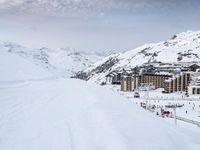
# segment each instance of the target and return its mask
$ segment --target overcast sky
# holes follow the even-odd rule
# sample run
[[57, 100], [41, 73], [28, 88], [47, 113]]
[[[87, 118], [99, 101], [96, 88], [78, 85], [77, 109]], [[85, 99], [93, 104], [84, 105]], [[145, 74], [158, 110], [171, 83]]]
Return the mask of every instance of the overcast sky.
[[177, 33], [189, 30], [200, 30], [200, 0], [16, 0], [0, 0], [0, 40], [8, 40], [30, 45], [33, 46], [45, 46], [53, 48], [62, 47], [71, 47], [78, 50], [89, 51], [120, 51], [129, 50], [146, 43], [157, 42], [167, 39]]

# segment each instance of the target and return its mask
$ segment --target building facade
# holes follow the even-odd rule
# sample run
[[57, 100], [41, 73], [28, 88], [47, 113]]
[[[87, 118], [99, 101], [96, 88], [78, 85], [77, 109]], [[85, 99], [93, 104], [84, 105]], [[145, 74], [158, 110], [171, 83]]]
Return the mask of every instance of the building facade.
[[134, 90], [138, 89], [141, 81], [141, 76], [137, 75], [138, 76], [122, 76], [121, 79], [121, 91], [128, 92], [134, 91]]
[[127, 76], [122, 76], [121, 79], [121, 91], [133, 91], [137, 89], [139, 89], [140, 86], [144, 84], [151, 84], [155, 89], [160, 88], [164, 88], [164, 82], [165, 80], [171, 78], [169, 77], [173, 77], [171, 75], [163, 74], [145, 74], [141, 75], [137, 74], [139, 75]]
[[197, 81], [194, 81], [196, 82], [192, 85], [188, 86], [187, 91], [187, 96], [196, 95], [196, 94], [200, 94], [200, 76]]
[[166, 74], [143, 74], [141, 78], [141, 83], [145, 83], [143, 84], [149, 83], [150, 85], [150, 83], [156, 88], [154, 89], [160, 88], [164, 88], [164, 81], [170, 78], [171, 76], [172, 78], [172, 75]]
[[173, 77], [168, 79], [164, 81], [164, 93], [171, 93], [179, 91], [187, 91], [187, 87], [189, 84], [191, 75], [190, 77], [190, 73], [182, 73], [182, 74], [174, 76]]
[[196, 72], [195, 71], [200, 68], [200, 66], [196, 64], [191, 64], [193, 65], [189, 66], [190, 71]]
[[196, 95], [196, 94], [200, 94], [200, 86], [188, 86], [187, 92], [187, 96]]
[[120, 84], [121, 72], [114, 71], [106, 75], [106, 84]]

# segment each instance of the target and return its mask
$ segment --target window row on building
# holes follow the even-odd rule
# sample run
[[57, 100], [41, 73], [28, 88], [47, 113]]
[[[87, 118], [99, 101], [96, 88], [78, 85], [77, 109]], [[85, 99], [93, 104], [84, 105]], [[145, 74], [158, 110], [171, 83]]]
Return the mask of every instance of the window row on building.
[[183, 74], [177, 75], [164, 81], [164, 92], [167, 93], [171, 93], [179, 91], [186, 91], [187, 89], [187, 87], [190, 81], [190, 75], [189, 73], [185, 73]]
[[197, 94], [200, 94], [200, 86], [188, 86], [187, 93], [188, 97], [189, 96]]
[[137, 75], [138, 76], [122, 76], [121, 79], [121, 91], [125, 91], [123, 92], [128, 91], [135, 91], [133, 90], [138, 89], [139, 86], [141, 81], [141, 76]]
[[129, 76], [122, 76], [121, 79], [121, 91], [134, 91], [135, 89], [139, 89], [139, 87], [145, 84], [150, 84], [154, 86], [156, 88], [154, 89], [160, 88], [164, 88], [164, 92], [166, 93], [170, 93], [178, 91], [186, 91], [188, 84], [190, 80], [190, 74], [188, 73], [183, 73], [178, 75], [166, 74], [148, 74]]

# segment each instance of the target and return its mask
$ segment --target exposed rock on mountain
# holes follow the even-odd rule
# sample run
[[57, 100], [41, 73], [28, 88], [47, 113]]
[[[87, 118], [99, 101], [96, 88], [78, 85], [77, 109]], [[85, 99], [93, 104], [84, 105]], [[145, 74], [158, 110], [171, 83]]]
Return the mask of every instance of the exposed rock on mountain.
[[146, 44], [142, 46], [132, 50], [126, 52], [113, 55], [107, 57], [102, 60], [97, 62], [85, 70], [81, 72], [77, 75], [77, 77], [83, 74], [84, 74], [84, 79], [87, 80], [92, 80], [97, 82], [100, 81], [105, 78], [105, 75], [114, 70], [130, 69], [138, 65], [141, 65], [145, 63], [156, 62], [175, 63], [180, 62], [199, 62], [200, 60], [200, 31], [188, 31], [173, 36], [171, 39], [162, 42], [150, 44]]

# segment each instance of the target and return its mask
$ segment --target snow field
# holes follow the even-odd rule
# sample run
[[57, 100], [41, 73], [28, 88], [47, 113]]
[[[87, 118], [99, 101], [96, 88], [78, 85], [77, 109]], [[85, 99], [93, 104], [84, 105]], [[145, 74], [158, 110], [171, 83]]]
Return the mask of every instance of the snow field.
[[0, 150], [23, 150], [27, 149], [32, 150], [39, 149], [78, 150], [101, 149], [108, 150], [112, 149], [121, 150], [137, 149], [142, 150], [153, 149], [157, 150], [162, 149], [170, 150], [177, 149], [190, 149], [192, 145], [194, 150], [199, 148], [200, 144], [200, 141], [196, 140], [200, 136], [200, 131], [194, 132], [184, 131], [183, 133], [181, 128], [165, 122], [153, 115], [146, 112], [140, 108], [135, 106], [133, 102], [128, 101], [121, 96], [106, 89], [77, 80], [55, 79], [57, 80], [41, 81], [33, 82], [29, 85], [16, 88], [10, 87], [11, 88], [0, 89], [0, 137], [1, 141], [0, 146]]

